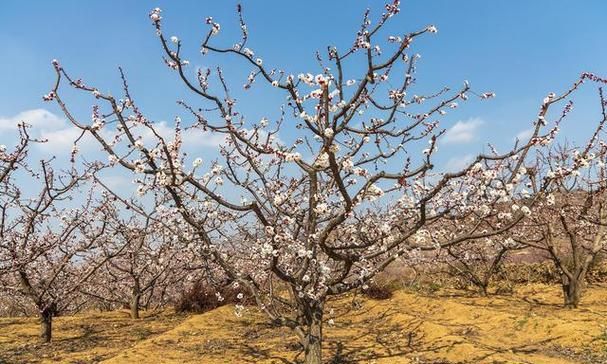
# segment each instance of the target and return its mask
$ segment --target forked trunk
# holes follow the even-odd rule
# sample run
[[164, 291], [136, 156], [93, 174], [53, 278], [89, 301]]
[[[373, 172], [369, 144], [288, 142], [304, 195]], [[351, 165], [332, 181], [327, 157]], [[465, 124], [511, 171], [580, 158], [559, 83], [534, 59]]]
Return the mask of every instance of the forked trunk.
[[489, 280], [485, 280], [484, 281], [480, 281], [477, 285], [479, 293], [482, 297], [487, 297], [488, 295]]
[[480, 295], [483, 297], [487, 297], [489, 295], [488, 291], [488, 287], [483, 285], [480, 290]]
[[564, 296], [564, 306], [567, 308], [573, 309], [578, 307], [581, 298], [583, 286], [583, 279], [569, 279], [566, 275], [563, 279], [562, 287]]
[[312, 311], [312, 316], [309, 323], [308, 330], [304, 343], [305, 357], [305, 364], [322, 364], [322, 309]]

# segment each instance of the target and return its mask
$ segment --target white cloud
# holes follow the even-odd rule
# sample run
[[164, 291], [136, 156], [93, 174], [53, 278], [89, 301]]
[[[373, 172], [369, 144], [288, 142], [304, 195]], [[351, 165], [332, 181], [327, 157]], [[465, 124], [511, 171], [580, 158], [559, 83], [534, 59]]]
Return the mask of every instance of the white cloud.
[[[59, 155], [70, 153], [74, 140], [80, 136], [82, 131], [68, 123], [66, 119], [44, 109], [33, 109], [24, 111], [10, 117], [0, 117], [0, 143], [11, 145], [17, 140], [17, 124], [24, 122], [31, 126], [29, 130], [31, 137], [47, 141], [43, 143], [35, 143], [36, 148], [45, 153], [53, 155]], [[223, 134], [203, 132], [198, 129], [189, 129], [182, 132], [182, 136], [185, 148], [189, 149], [201, 147], [216, 148], [225, 141]], [[158, 133], [168, 140], [172, 140], [174, 136], [174, 129], [164, 121], [153, 124]], [[90, 135], [86, 135], [78, 144], [81, 151], [92, 150], [99, 150], [100, 146]], [[152, 144], [155, 138], [150, 129], [141, 130], [144, 141]], [[106, 128], [103, 132], [108, 139], [112, 139], [112, 131]]]
[[46, 140], [46, 142], [32, 144], [38, 149], [45, 153], [56, 155], [62, 153], [70, 153], [74, 140], [78, 137], [79, 133], [77, 129], [69, 125], [65, 119], [45, 109], [33, 109], [21, 112], [14, 116], [10, 117], [0, 118], [0, 126], [1, 138], [10, 140], [9, 144], [14, 144], [17, 140], [17, 125], [23, 121], [30, 126], [28, 132], [33, 139]]
[[[191, 151], [195, 148], [204, 147], [217, 149], [221, 145], [226, 145], [226, 134], [201, 130], [196, 128], [182, 130], [181, 135], [184, 149]], [[161, 121], [153, 124], [155, 131], [168, 142], [174, 140], [175, 132], [174, 128], [165, 121]], [[150, 146], [155, 145], [157, 138], [149, 128], [139, 129], [139, 134], [142, 138], [146, 146]], [[263, 130], [259, 130], [260, 142], [264, 141], [267, 137], [267, 132]], [[279, 137], [274, 136], [274, 145], [281, 144], [285, 144]], [[245, 129], [246, 134], [250, 136], [253, 131], [250, 129]]]
[[447, 131], [442, 141], [449, 144], [461, 144], [468, 143], [476, 139], [476, 134], [478, 130], [484, 123], [483, 119], [477, 118], [472, 118], [467, 121], [459, 121], [449, 129]]
[[533, 135], [534, 129], [532, 128], [528, 129], [527, 129], [520, 132], [516, 135], [515, 140], [517, 140], [525, 142]]
[[[82, 131], [72, 126], [61, 129], [53, 130], [50, 131], [42, 130], [39, 135], [41, 139], [47, 141], [43, 143], [37, 143], [36, 145], [41, 151], [55, 155], [60, 155], [70, 153], [75, 140], [79, 137]], [[89, 150], [88, 146], [91, 143], [86, 143], [88, 135], [84, 140], [78, 143], [80, 150]]]
[[448, 172], [453, 172], [458, 171], [462, 169], [472, 162], [476, 155], [472, 154], [466, 154], [466, 155], [455, 157], [453, 157], [448, 160], [445, 165], [445, 171]]
[[32, 138], [40, 140], [48, 140], [48, 142], [38, 143], [31, 144], [33, 147], [47, 154], [56, 155], [60, 153], [69, 153], [74, 139], [78, 136], [76, 129], [68, 125], [67, 121], [63, 118], [45, 109], [31, 109], [19, 113], [11, 117], [0, 117], [0, 142], [11, 145], [18, 143], [18, 124], [23, 122], [29, 125], [28, 133]]
[[55, 130], [63, 127], [67, 124], [64, 119], [44, 109], [33, 109], [18, 113], [17, 115], [10, 117], [0, 117], [0, 131], [17, 130], [17, 125], [21, 122], [31, 125], [33, 129], [48, 130]]
[[[188, 149], [192, 147], [208, 147], [217, 148], [220, 144], [224, 144], [225, 138], [223, 134], [200, 131], [200, 129], [188, 129], [182, 131], [183, 146]], [[168, 141], [173, 140], [175, 131], [174, 128], [165, 121], [161, 121], [153, 124], [157, 133]], [[145, 144], [147, 145], [155, 142], [156, 138], [150, 129], [146, 128], [142, 131], [141, 135]]]

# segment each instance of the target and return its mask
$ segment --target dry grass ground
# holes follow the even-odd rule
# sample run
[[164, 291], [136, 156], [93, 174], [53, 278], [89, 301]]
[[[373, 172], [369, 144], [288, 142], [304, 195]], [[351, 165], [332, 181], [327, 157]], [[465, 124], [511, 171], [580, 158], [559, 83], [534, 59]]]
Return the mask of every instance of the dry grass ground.
[[[558, 288], [541, 285], [519, 287], [513, 296], [474, 297], [445, 292], [433, 295], [399, 291], [389, 300], [376, 301], [357, 297], [350, 297], [333, 303], [335, 326], [326, 328], [325, 359], [333, 363], [531, 363], [535, 364], [586, 363], [607, 363], [607, 287], [590, 288], [579, 310], [562, 310]], [[288, 330], [273, 328], [253, 309], [241, 318], [234, 316], [232, 307], [226, 306], [204, 314], [186, 317], [167, 313], [147, 317], [136, 322], [129, 320], [126, 312], [118, 312], [58, 318], [55, 325], [56, 340], [50, 345], [35, 344], [37, 329], [36, 321], [32, 319], [0, 319], [0, 363], [32, 363], [36, 362], [91, 363], [293, 363], [302, 358], [294, 337]]]
[[9, 363], [95, 363], [112, 357], [121, 351], [133, 346], [145, 339], [162, 334], [175, 327], [188, 317], [167, 313], [144, 313], [141, 320], [130, 320], [128, 311], [113, 312], [81, 314], [67, 317], [56, 317], [53, 322], [53, 343], [49, 344], [38, 343], [39, 324], [36, 318], [0, 318], [0, 364]]

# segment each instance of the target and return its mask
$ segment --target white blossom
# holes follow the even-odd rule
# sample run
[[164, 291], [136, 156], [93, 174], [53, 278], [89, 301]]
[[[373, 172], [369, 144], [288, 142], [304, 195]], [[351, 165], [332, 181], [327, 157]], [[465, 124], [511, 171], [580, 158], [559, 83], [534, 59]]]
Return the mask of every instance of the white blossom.
[[329, 157], [328, 153], [323, 153], [321, 154], [320, 154], [314, 164], [315, 167], [323, 169], [329, 167], [330, 163]]
[[314, 209], [314, 211], [318, 214], [323, 214], [327, 212], [328, 210], [328, 205], [325, 203], [318, 203]]

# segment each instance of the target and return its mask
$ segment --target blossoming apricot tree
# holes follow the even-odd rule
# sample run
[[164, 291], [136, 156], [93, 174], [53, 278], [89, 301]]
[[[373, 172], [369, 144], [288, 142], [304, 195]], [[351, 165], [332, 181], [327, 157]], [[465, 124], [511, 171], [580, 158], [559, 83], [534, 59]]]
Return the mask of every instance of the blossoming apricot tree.
[[50, 342], [52, 337], [52, 317], [71, 308], [79, 297], [78, 290], [103, 262], [94, 259], [96, 249], [105, 237], [105, 220], [103, 216], [103, 204], [98, 204], [90, 191], [82, 206], [73, 208], [69, 206], [77, 188], [85, 184], [88, 178], [90, 170], [79, 173], [75, 170], [64, 172], [54, 170], [49, 161], [41, 161], [39, 172], [33, 170], [22, 161], [23, 171], [37, 189], [33, 195], [29, 195], [30, 191], [25, 191], [15, 182], [8, 189], [10, 193], [2, 195], [2, 211], [0, 251], [0, 288], [4, 291], [28, 301], [37, 309], [41, 325], [41, 339], [45, 342]]
[[604, 128], [607, 121], [607, 103], [600, 89], [601, 113], [602, 117], [592, 137], [581, 147], [564, 144], [552, 148], [544, 153], [538, 154], [529, 186], [529, 193], [533, 194], [544, 185], [548, 186], [542, 195], [541, 201], [530, 211], [530, 218], [516, 228], [513, 232], [515, 239], [531, 247], [545, 252], [556, 267], [561, 279], [565, 307], [577, 308], [583, 293], [587, 273], [599, 255], [607, 246], [607, 170], [605, 166], [607, 162], [607, 141]]
[[[107, 227], [106, 232], [107, 237], [102, 243], [99, 249], [105, 263], [87, 283], [85, 288], [81, 290], [85, 295], [115, 308], [125, 306], [130, 307], [131, 318], [139, 319], [141, 306], [148, 307], [152, 304], [164, 305], [164, 292], [172, 286], [178, 286], [185, 291], [185, 285], [179, 283], [192, 272], [203, 270], [202, 264], [192, 252], [193, 246], [187, 239], [187, 225], [184, 230], [177, 213], [173, 215], [178, 219], [162, 217], [162, 207], [148, 214], [143, 207], [132, 202], [107, 193], [108, 202], [104, 208]], [[129, 215], [125, 211], [132, 211]]]
[[[166, 37], [160, 9], [151, 10], [150, 17], [164, 51], [164, 62], [203, 105], [194, 105], [179, 101], [190, 121], [176, 120], [172, 140], [162, 134], [135, 102], [121, 69], [124, 95], [120, 100], [70, 75], [58, 61], [53, 61], [58, 80], [45, 100], [55, 100], [73, 125], [94, 138], [106, 152], [109, 166], [120, 166], [134, 174], [141, 196], [163, 190], [172, 199], [169, 208], [193, 231], [193, 238], [200, 246], [200, 253], [220, 266], [235, 286], [245, 288], [274, 323], [294, 329], [305, 351], [305, 363], [320, 363], [326, 299], [365, 286], [375, 275], [400, 256], [413, 259], [424, 251], [447, 247], [504, 233], [523, 219], [529, 207], [514, 212], [497, 224], [491, 223], [501, 205], [509, 203], [528, 177], [524, 164], [529, 152], [552, 142], [555, 130], [545, 131], [548, 108], [564, 99], [579, 86], [579, 82], [561, 96], [550, 95], [534, 124], [533, 137], [500, 154], [495, 147], [455, 173], [442, 173], [433, 171], [436, 152], [444, 130], [438, 120], [470, 97], [485, 99], [495, 96], [492, 92], [476, 93], [467, 82], [456, 92], [447, 87], [429, 95], [415, 94], [418, 57], [410, 48], [418, 38], [438, 32], [434, 25], [403, 35], [384, 35], [385, 24], [399, 12], [399, 0], [386, 4], [384, 13], [373, 23], [368, 10], [351, 46], [344, 50], [329, 46], [326, 55], [316, 54], [321, 73], [290, 74], [282, 69], [272, 68], [248, 46], [249, 33], [239, 5], [238, 12], [242, 38], [231, 47], [215, 46], [214, 37], [222, 28], [213, 18], [206, 18], [209, 29], [201, 44], [201, 53], [231, 55], [252, 69], [242, 92], [258, 87], [284, 95], [287, 101], [277, 107], [277, 115], [251, 121], [240, 108], [222, 68], [189, 70], [189, 61], [183, 58], [182, 43], [177, 36]], [[225, 136], [225, 143], [219, 148], [220, 158], [206, 166], [200, 158], [189, 162], [181, 138], [185, 128], [199, 131], [202, 139], [210, 134]], [[69, 109], [59, 89], [65, 83], [96, 98], [92, 121], [79, 120]], [[445, 218], [468, 220], [473, 216], [478, 220], [472, 224], [459, 224], [456, 229], [431, 230], [433, 223]], [[108, 118], [118, 121], [115, 128], [105, 125]], [[154, 137], [152, 142], [143, 138], [143, 132]], [[363, 64], [363, 72], [356, 72], [354, 66]], [[285, 141], [295, 133], [293, 142]]]

